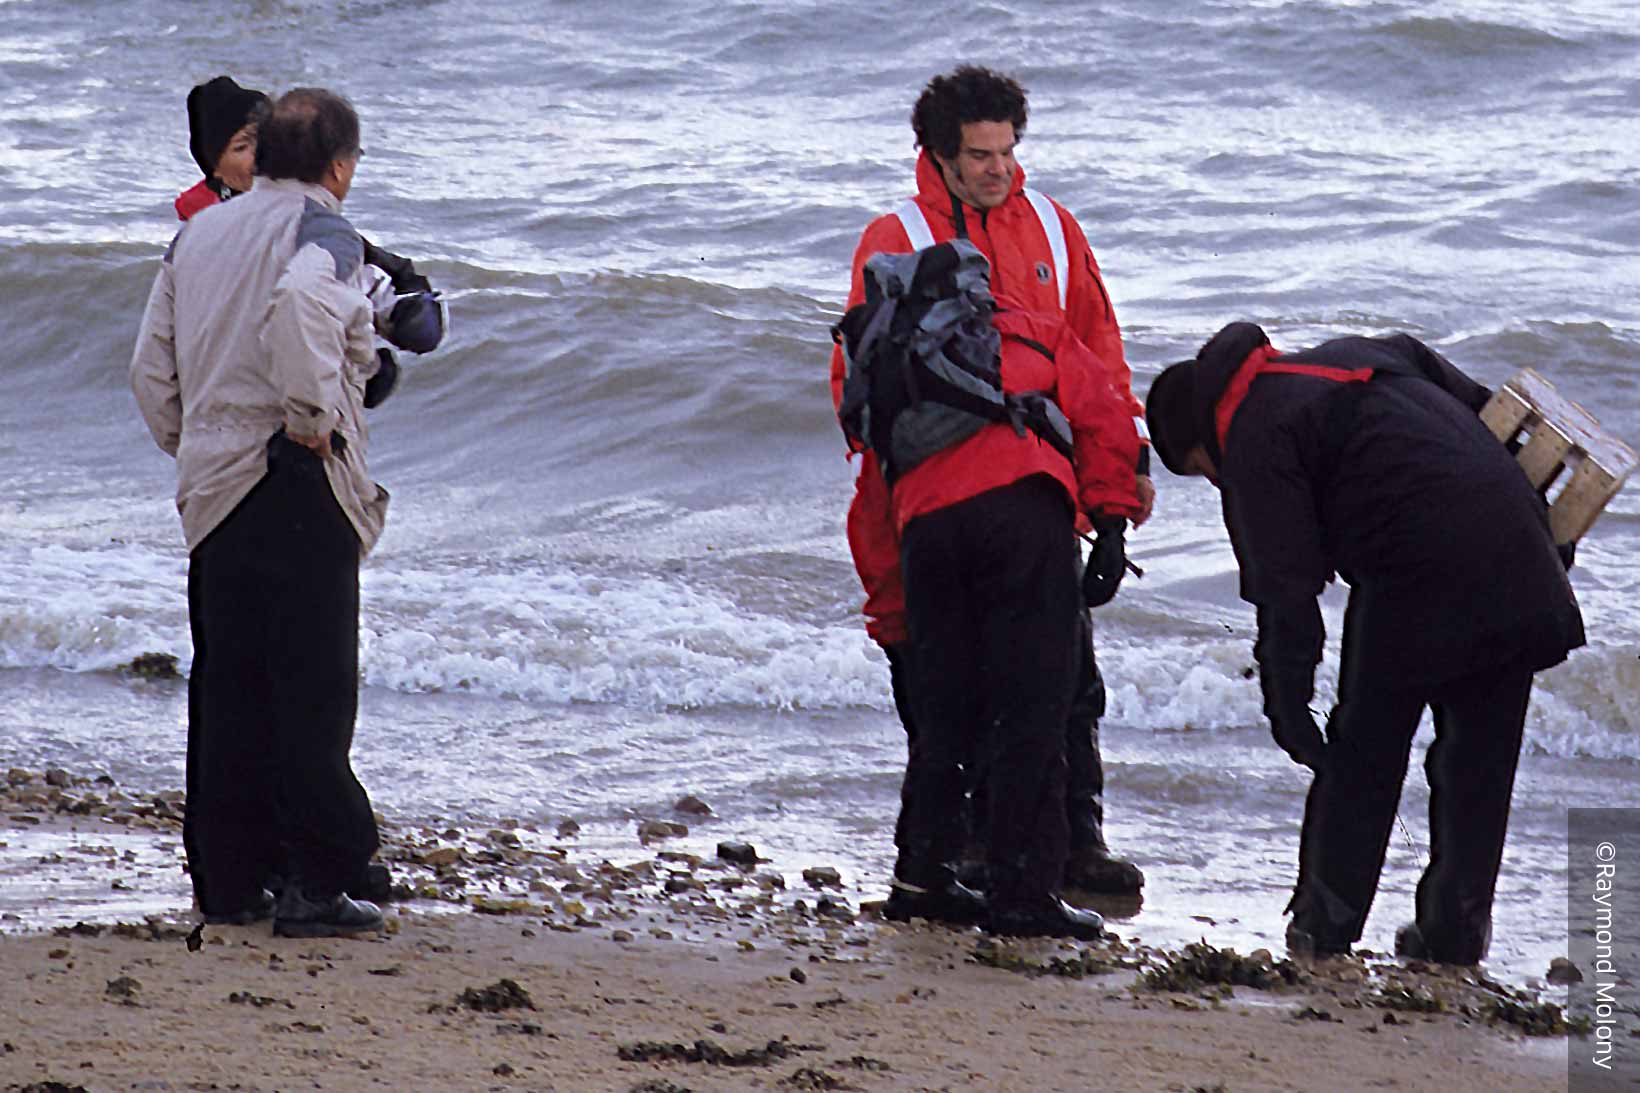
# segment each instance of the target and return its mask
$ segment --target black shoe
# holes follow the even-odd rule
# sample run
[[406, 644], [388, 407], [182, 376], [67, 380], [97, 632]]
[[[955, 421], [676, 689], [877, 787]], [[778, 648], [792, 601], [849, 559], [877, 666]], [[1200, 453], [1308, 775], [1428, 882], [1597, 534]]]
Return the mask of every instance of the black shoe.
[[901, 882], [895, 882], [882, 909], [883, 916], [891, 921], [906, 922], [916, 917], [961, 926], [977, 925], [986, 918], [986, 905], [984, 897], [953, 879], [941, 887], [921, 890], [901, 886]]
[[393, 889], [390, 872], [385, 864], [373, 862], [366, 866], [363, 876], [347, 889], [347, 895], [356, 900], [366, 900], [379, 904], [393, 899]]
[[218, 926], [247, 926], [274, 916], [276, 905], [276, 898], [273, 893], [264, 889], [260, 893], [260, 897], [256, 905], [236, 911], [204, 914], [203, 918], [204, 924]]
[[1117, 895], [1136, 895], [1142, 890], [1144, 883], [1143, 872], [1133, 863], [1111, 856], [1107, 850], [1091, 849], [1075, 853], [1067, 860], [1064, 871], [1064, 886], [1089, 893]]
[[984, 893], [990, 888], [989, 865], [982, 859], [964, 859], [957, 864], [955, 871], [956, 879], [965, 887], [977, 893]]
[[1020, 937], [1060, 937], [1091, 941], [1104, 941], [1103, 917], [1094, 911], [1073, 907], [1057, 897], [1050, 896], [1044, 902], [993, 909], [985, 926], [986, 931], [994, 935]]
[[1289, 924], [1286, 930], [1286, 946], [1290, 957], [1313, 959], [1322, 959], [1335, 957], [1348, 956], [1350, 952], [1350, 943], [1327, 937], [1302, 928], [1295, 922]]
[[1403, 925], [1396, 931], [1394, 949], [1396, 956], [1414, 960], [1463, 966], [1473, 966], [1479, 964], [1484, 957], [1490, 941], [1490, 927], [1487, 931], [1478, 952], [1452, 953], [1438, 951], [1429, 945], [1421, 928], [1415, 922]]
[[273, 926], [274, 936], [303, 938], [344, 936], [381, 931], [386, 925], [380, 909], [373, 903], [353, 900], [344, 893], [321, 899], [310, 898], [295, 884], [286, 887], [280, 898]]

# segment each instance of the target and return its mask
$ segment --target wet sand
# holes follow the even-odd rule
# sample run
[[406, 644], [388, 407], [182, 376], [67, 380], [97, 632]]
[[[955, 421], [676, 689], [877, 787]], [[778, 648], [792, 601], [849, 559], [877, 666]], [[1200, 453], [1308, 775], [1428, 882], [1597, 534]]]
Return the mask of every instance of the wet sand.
[[[976, 932], [882, 922], [825, 870], [802, 876], [767, 860], [745, 865], [670, 851], [664, 825], [633, 832], [630, 854], [610, 861], [577, 849], [574, 833], [499, 826], [486, 831], [387, 829], [384, 851], [403, 897], [388, 904], [390, 932], [380, 938], [312, 941], [273, 938], [268, 925], [199, 929], [187, 902], [176, 807], [77, 778], [15, 771], [0, 790], [0, 873], [6, 893], [0, 936], [0, 1090], [387, 1089], [638, 1091], [777, 1089], [936, 1090], [1277, 1090], [1362, 1089], [1539, 1090], [1566, 1087], [1566, 1033], [1551, 1031], [1556, 1011], [1532, 996], [1473, 974], [1371, 958], [1304, 964], [1207, 948], [1178, 954], [1151, 948], [1129, 934], [1098, 946], [1044, 941], [992, 943]], [[51, 904], [47, 915], [19, 906], [24, 890]]]

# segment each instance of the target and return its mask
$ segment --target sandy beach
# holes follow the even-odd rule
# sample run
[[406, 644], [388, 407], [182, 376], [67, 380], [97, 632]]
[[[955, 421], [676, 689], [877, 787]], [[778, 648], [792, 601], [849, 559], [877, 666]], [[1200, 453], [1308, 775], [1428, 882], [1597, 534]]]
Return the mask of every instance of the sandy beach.
[[[940, 1090], [1283, 1090], [1364, 1089], [1535, 1090], [1565, 1088], [1567, 1039], [1556, 1006], [1473, 973], [1398, 963], [1377, 955], [1309, 964], [1203, 946], [1180, 953], [1153, 949], [1120, 930], [1104, 945], [988, 940], [976, 932], [883, 922], [827, 869], [787, 876], [778, 862], [739, 863], [666, 850], [666, 824], [634, 830], [631, 856], [610, 862], [577, 853], [573, 830], [404, 831], [387, 824], [384, 852], [399, 888], [383, 938], [301, 941], [274, 938], [268, 925], [199, 928], [187, 902], [175, 798], [135, 797], [69, 774], [17, 771], [0, 794], [0, 873], [10, 894], [0, 933], [0, 1090], [384, 1089], [649, 1091], [769, 1089]], [[160, 893], [159, 913], [121, 914], [120, 897]], [[15, 901], [24, 888], [54, 902], [49, 915], [25, 913]]]

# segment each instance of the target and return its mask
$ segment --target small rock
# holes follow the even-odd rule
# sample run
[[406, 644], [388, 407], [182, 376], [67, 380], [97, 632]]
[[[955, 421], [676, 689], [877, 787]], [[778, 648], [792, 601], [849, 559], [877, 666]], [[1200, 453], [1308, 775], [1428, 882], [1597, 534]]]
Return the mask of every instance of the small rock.
[[532, 1010], [536, 1008], [529, 993], [512, 979], [503, 978], [493, 985], [483, 988], [466, 988], [456, 999], [456, 1004], [479, 1012], [497, 1012], [512, 1008], [523, 1008]]
[[714, 815], [713, 808], [695, 795], [685, 795], [676, 802], [673, 807], [675, 811], [689, 815], [708, 816]]
[[614, 929], [611, 935], [612, 940], [616, 942], [631, 942], [634, 938], [633, 934], [624, 929]]
[[140, 982], [131, 977], [124, 976], [107, 982], [105, 993], [107, 997], [118, 1000], [128, 1005], [135, 1005], [137, 992], [142, 988]]
[[124, 669], [137, 676], [150, 679], [180, 679], [181, 675], [178, 669], [178, 659], [173, 655], [164, 653], [150, 652], [135, 657]]
[[845, 901], [834, 900], [829, 897], [823, 897], [816, 903], [815, 912], [817, 916], [852, 923], [856, 917]]
[[789, 973], [789, 977], [795, 982], [799, 984], [805, 984], [807, 980], [807, 975], [801, 968], [793, 967]]
[[1294, 1020], [1311, 1020], [1326, 1023], [1338, 1022], [1340, 1020], [1332, 1016], [1329, 1011], [1324, 1010], [1309, 1006], [1307, 1006], [1292, 1013]]
[[755, 866], [760, 859], [754, 846], [748, 843], [735, 841], [718, 842], [716, 850], [719, 859], [742, 865]]
[[841, 887], [842, 881], [839, 871], [831, 867], [814, 867], [802, 870], [802, 878], [813, 888], [831, 887]]
[[63, 787], [68, 785], [70, 781], [70, 777], [66, 771], [60, 768], [52, 768], [47, 770], [45, 776], [45, 780], [48, 785], [56, 787]]
[[1564, 957], [1558, 957], [1552, 960], [1546, 976], [1548, 982], [1559, 985], [1567, 985], [1583, 981], [1584, 977], [1579, 968], [1570, 960]]
[[637, 832], [640, 839], [660, 839], [685, 836], [689, 833], [685, 825], [665, 821], [653, 820], [645, 820], [638, 823]]
[[559, 837], [566, 838], [578, 835], [581, 829], [580, 825], [572, 819], [565, 819], [557, 825], [556, 832]]

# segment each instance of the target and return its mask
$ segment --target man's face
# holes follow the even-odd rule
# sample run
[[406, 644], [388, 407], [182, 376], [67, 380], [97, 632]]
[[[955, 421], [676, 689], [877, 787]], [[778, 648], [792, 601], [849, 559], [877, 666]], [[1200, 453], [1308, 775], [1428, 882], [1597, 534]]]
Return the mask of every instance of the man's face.
[[958, 199], [975, 208], [987, 210], [1002, 204], [1009, 194], [1018, 165], [1014, 157], [1016, 137], [1012, 123], [1007, 121], [978, 121], [962, 125], [960, 143], [955, 159], [947, 159], [935, 153], [934, 157], [941, 169], [947, 186]]

